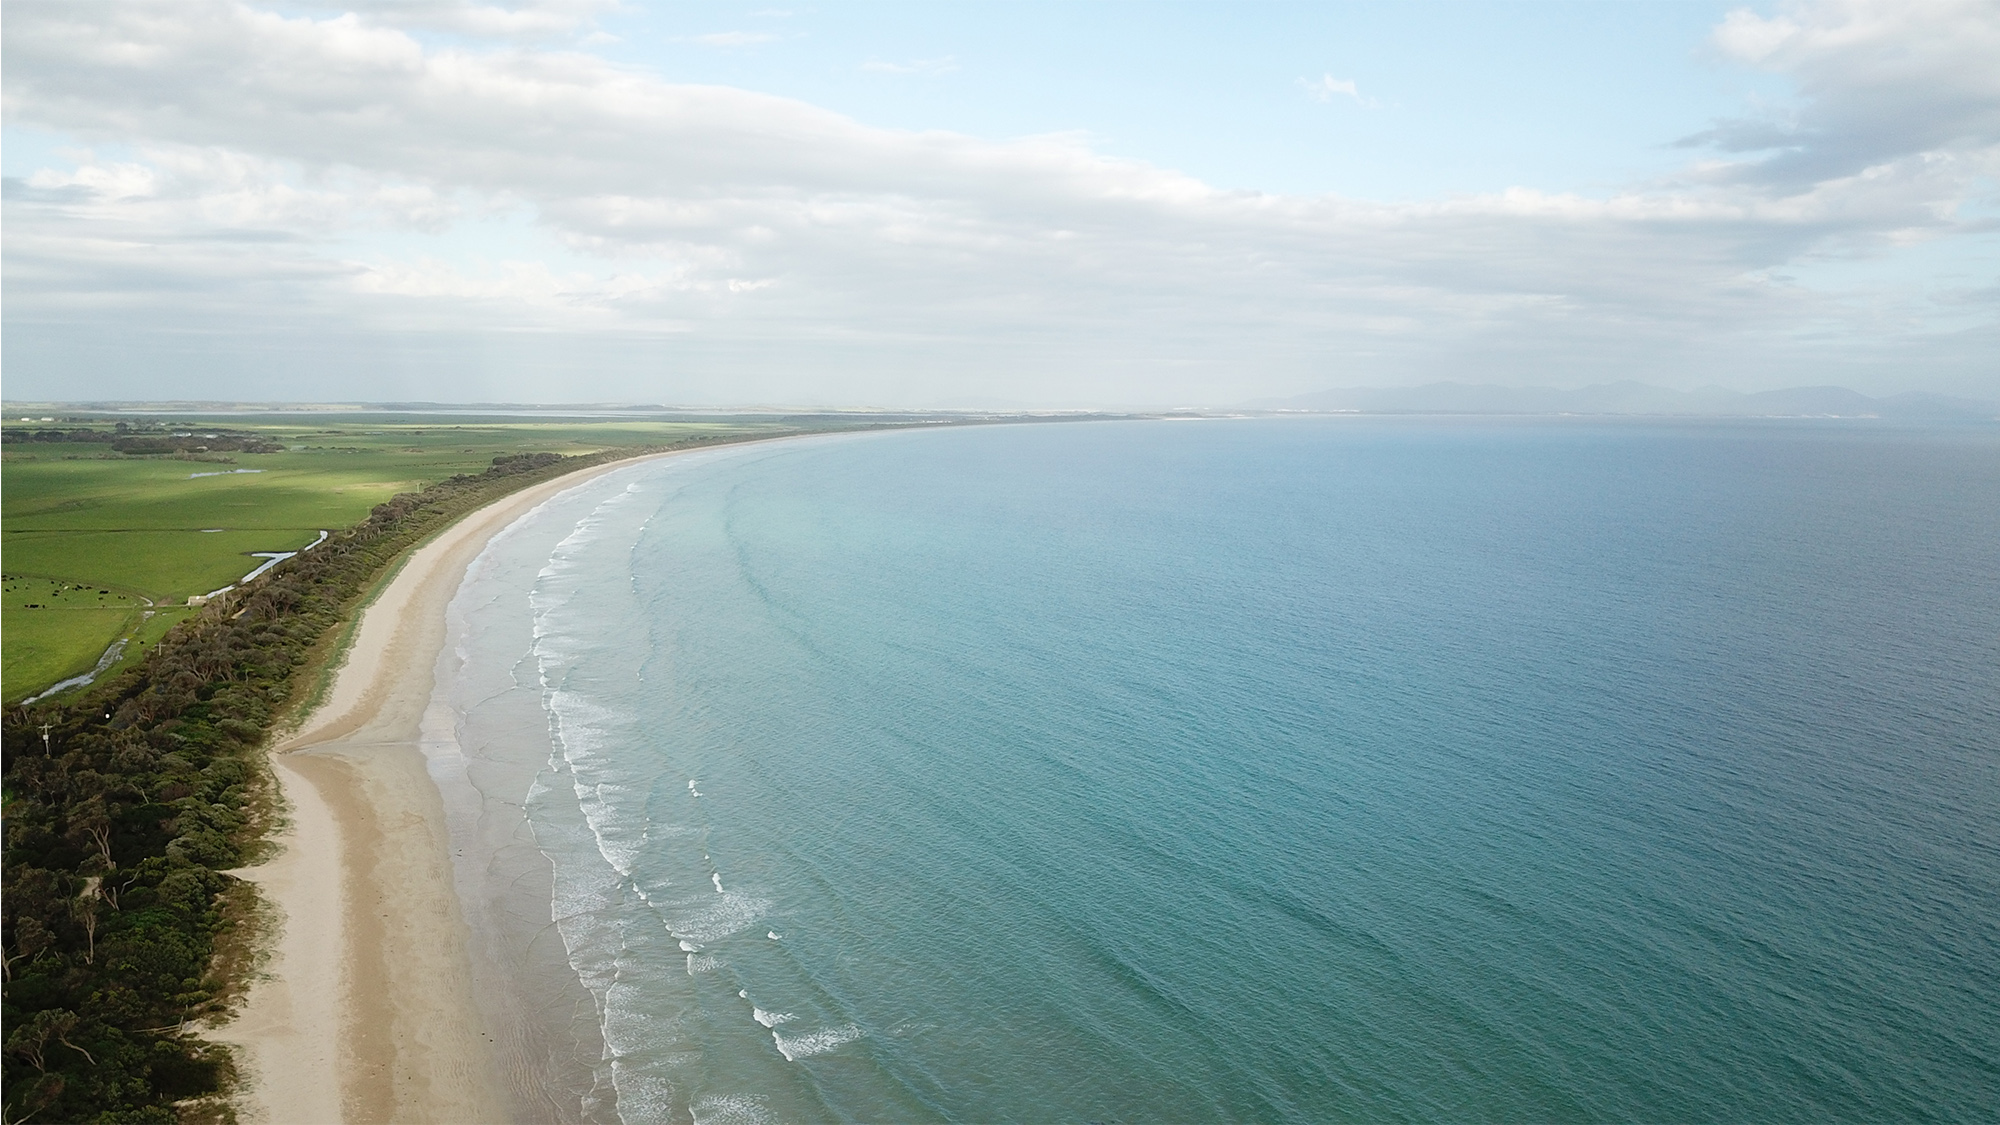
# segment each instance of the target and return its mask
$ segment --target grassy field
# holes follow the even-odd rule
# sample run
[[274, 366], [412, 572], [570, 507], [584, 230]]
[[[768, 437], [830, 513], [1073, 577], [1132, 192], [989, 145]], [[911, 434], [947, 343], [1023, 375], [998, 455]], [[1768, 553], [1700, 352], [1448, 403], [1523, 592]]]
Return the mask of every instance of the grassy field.
[[[135, 658], [185, 612], [187, 598], [236, 582], [262, 562], [252, 552], [297, 550], [325, 531], [349, 527], [389, 497], [459, 473], [479, 473], [498, 455], [542, 451], [573, 455], [610, 448], [667, 444], [701, 434], [788, 433], [811, 426], [783, 420], [536, 422], [332, 414], [277, 422], [237, 417], [174, 418], [159, 430], [184, 436], [209, 425], [285, 446], [281, 452], [125, 456], [106, 445], [22, 440], [47, 424], [6, 423], [0, 485], [0, 567], [6, 575], [0, 601], [0, 697], [10, 703], [91, 668], [114, 641], [129, 637], [125, 660]], [[93, 430], [110, 431], [111, 419], [87, 423]]]
[[6, 677], [10, 685], [17, 677], [40, 686], [94, 665], [108, 643], [98, 643], [102, 638], [116, 638], [139, 624], [145, 611], [143, 599], [108, 587], [42, 578], [16, 577], [10, 574], [1, 585], [0, 605], [4, 605]]

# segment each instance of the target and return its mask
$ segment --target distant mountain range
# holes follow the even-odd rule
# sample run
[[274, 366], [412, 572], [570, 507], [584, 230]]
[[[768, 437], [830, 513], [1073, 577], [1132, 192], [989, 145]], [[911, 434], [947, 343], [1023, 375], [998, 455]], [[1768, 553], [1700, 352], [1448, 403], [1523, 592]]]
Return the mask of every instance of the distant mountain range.
[[1476, 414], [1569, 414], [1770, 417], [1871, 417], [1889, 419], [2000, 419], [2000, 403], [1912, 391], [1878, 398], [1837, 386], [1802, 387], [1745, 394], [1714, 386], [1685, 392], [1630, 381], [1567, 389], [1441, 382], [1409, 387], [1340, 388], [1245, 404], [1249, 409], [1322, 412]]

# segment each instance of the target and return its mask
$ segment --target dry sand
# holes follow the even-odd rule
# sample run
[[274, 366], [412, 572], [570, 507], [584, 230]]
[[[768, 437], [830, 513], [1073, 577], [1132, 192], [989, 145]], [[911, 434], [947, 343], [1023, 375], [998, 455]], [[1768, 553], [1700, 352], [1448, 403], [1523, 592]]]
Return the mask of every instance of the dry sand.
[[466, 517], [412, 554], [363, 616], [328, 697], [274, 753], [273, 765], [291, 816], [275, 860], [241, 872], [282, 915], [282, 932], [239, 1017], [215, 1037], [236, 1047], [247, 1081], [240, 1111], [246, 1121], [271, 1125], [395, 1122], [493, 1123], [510, 1117], [491, 1037], [474, 1004], [466, 927], [456, 895], [443, 803], [421, 748], [423, 718], [433, 695], [437, 659], [446, 641], [445, 611], [471, 564], [491, 537], [549, 497], [633, 460], [579, 471], [514, 494]]

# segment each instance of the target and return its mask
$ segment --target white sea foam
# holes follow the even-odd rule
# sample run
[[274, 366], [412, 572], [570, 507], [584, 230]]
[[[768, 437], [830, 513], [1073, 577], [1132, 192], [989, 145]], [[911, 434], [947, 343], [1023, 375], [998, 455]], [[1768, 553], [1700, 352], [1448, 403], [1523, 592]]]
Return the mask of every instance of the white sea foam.
[[795, 1014], [779, 1012], [767, 1012], [753, 1006], [753, 1018], [767, 1028], [774, 1028], [781, 1024], [793, 1021], [797, 1018]]
[[602, 1024], [606, 1047], [616, 1058], [655, 1051], [665, 1042], [671, 1040], [679, 1029], [677, 1021], [651, 1010], [642, 982], [623, 979], [614, 982], [607, 992]]
[[767, 931], [767, 937], [771, 940], [781, 940], [781, 935], [775, 931]]
[[[663, 885], [663, 872], [631, 878], [649, 842], [680, 838], [683, 826], [647, 824], [647, 806], [655, 779], [652, 764], [620, 760], [634, 737], [630, 716], [606, 710], [570, 685], [589, 683], [579, 672], [632, 639], [601, 627], [606, 620], [624, 626], [638, 620], [620, 604], [629, 570], [621, 543], [655, 500], [623, 480], [624, 492], [606, 499], [607, 490], [590, 485], [537, 507], [497, 535], [471, 567], [501, 584], [494, 595], [522, 597], [530, 611], [530, 663], [519, 670], [490, 668], [538, 688], [549, 729], [547, 768], [526, 785], [522, 800], [537, 847], [551, 863], [550, 917], [571, 971], [590, 997], [604, 1048], [601, 1057], [582, 1061], [590, 1070], [589, 1089], [575, 1091], [582, 1120], [638, 1122], [688, 1118], [688, 1095], [697, 1087], [702, 1053], [674, 1000], [689, 984], [661, 958], [673, 947], [659, 928], [666, 915], [650, 907], [639, 885]], [[579, 512], [586, 513], [538, 567], [521, 552], [521, 537], [555, 538]], [[477, 638], [464, 633], [455, 648], [462, 670], [489, 657]], [[695, 883], [706, 870], [673, 874], [712, 907], [718, 898]], [[703, 1116], [712, 1120], [754, 1120], [719, 1101]], [[501, 544], [511, 539], [515, 552], [502, 563]]]
[[848, 1025], [843, 1027], [828, 1029], [792, 1036], [787, 1036], [773, 1029], [772, 1035], [780, 1053], [789, 1061], [796, 1061], [828, 1052], [844, 1044], [863, 1037], [865, 1033], [856, 1025]]
[[711, 1094], [695, 1099], [689, 1107], [695, 1125], [763, 1125], [777, 1120], [768, 1110], [762, 1100], [753, 1096], [736, 1094]]
[[666, 1122], [674, 1119], [674, 1085], [665, 1078], [621, 1061], [613, 1065], [613, 1081], [617, 1094], [619, 1119], [629, 1125], [637, 1125], [642, 1122]]
[[618, 742], [618, 728], [626, 724], [618, 715], [574, 692], [558, 689], [544, 692], [554, 740], [561, 757], [561, 767], [569, 773], [576, 796], [603, 859], [623, 875], [630, 875], [637, 863], [646, 828], [646, 787], [627, 777], [619, 763], [603, 751]]
[[[530, 675], [538, 686], [551, 737], [548, 771], [537, 778], [527, 800], [549, 815], [530, 814], [539, 846], [554, 868], [551, 914], [573, 970], [595, 1001], [605, 1049], [597, 1090], [615, 1089], [618, 1115], [627, 1124], [692, 1116], [700, 1124], [774, 1120], [759, 1098], [719, 1093], [687, 1100], [704, 1072], [694, 1011], [683, 1007], [695, 976], [725, 968], [710, 944], [755, 927], [771, 903], [727, 888], [712, 864], [698, 860], [686, 842], [706, 835], [701, 825], [651, 821], [660, 758], [629, 756], [645, 740], [629, 713], [600, 703], [595, 680], [620, 653], [646, 645], [629, 602], [633, 591], [630, 551], [642, 518], [650, 521], [660, 493], [627, 481], [623, 491], [597, 502], [550, 553], [527, 591], [532, 631]], [[840, 1029], [793, 1037], [793, 1058], [820, 1053], [846, 1040]], [[681, 953], [688, 977], [671, 973], [668, 950]], [[691, 799], [706, 797], [691, 769], [686, 775]], [[707, 873], [714, 893], [698, 888]], [[788, 1013], [762, 1013], [776, 1023]], [[557, 519], [578, 508], [555, 508]], [[593, 1092], [586, 1104], [604, 1105]]]
[[718, 896], [703, 894], [688, 909], [674, 911], [668, 922], [670, 932], [677, 938], [705, 944], [710, 944], [753, 927], [772, 904], [768, 899], [731, 892], [726, 892]]
[[[552, 866], [551, 921], [613, 916], [623, 900], [623, 883], [617, 873], [602, 863], [599, 855], [596, 862], [588, 865], [574, 861]], [[573, 856], [586, 850], [596, 851], [586, 825], [565, 826], [544, 821], [535, 825], [538, 844], [544, 852], [557, 851]]]
[[588, 626], [586, 613], [573, 626], [562, 611], [585, 591], [596, 588], [592, 564], [599, 561], [591, 546], [615, 533], [618, 511], [638, 491], [630, 487], [600, 503], [555, 547], [529, 591], [534, 637], [533, 645], [554, 751], [552, 762], [568, 774], [601, 856], [621, 874], [629, 876], [637, 865], [646, 828], [645, 802], [650, 785], [628, 775], [607, 749], [627, 742], [629, 718], [595, 704], [581, 693], [563, 688], [568, 671], [602, 639], [601, 630]]

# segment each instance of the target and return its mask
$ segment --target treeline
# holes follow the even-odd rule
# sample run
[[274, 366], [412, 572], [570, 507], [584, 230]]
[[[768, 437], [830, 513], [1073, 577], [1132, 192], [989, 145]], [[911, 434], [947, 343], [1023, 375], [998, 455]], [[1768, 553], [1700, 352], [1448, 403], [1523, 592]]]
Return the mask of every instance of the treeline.
[[273, 797], [260, 746], [270, 725], [309, 678], [301, 673], [319, 644], [400, 554], [453, 520], [511, 491], [589, 464], [646, 451], [628, 450], [567, 459], [549, 453], [502, 456], [479, 475], [460, 475], [377, 506], [367, 520], [215, 601], [171, 631], [139, 666], [65, 703], [12, 708], [0, 720], [5, 789], [0, 926], [0, 997], [4, 1010], [4, 1122], [171, 1122], [201, 1106], [212, 1117], [233, 1074], [227, 1050], [193, 1034], [193, 1022], [223, 1010], [231, 983], [214, 969], [219, 940], [241, 923], [246, 886], [224, 872], [253, 859]]
[[47, 428], [35, 430], [15, 429], [6, 432], [5, 438], [8, 443], [79, 443], [108, 446], [115, 452], [131, 455], [152, 455], [197, 452], [230, 452], [263, 453], [283, 452], [285, 446], [255, 434], [225, 431], [186, 433], [130, 432], [123, 422], [114, 430], [72, 429], [68, 430]]

